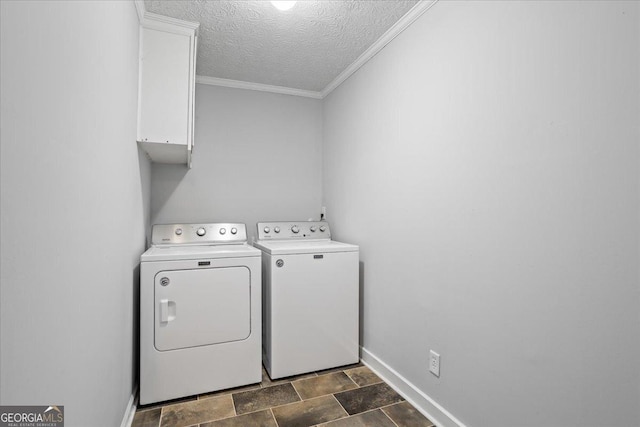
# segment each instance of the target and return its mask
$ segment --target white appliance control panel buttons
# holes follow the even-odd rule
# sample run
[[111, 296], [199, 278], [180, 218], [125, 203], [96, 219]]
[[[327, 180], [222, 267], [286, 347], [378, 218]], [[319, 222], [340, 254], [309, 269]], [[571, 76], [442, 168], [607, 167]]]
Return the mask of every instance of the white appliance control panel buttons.
[[259, 222], [257, 225], [258, 239], [276, 240], [301, 239], [312, 239], [316, 240], [323, 239], [331, 239], [330, 227], [326, 221], [302, 221], [298, 222]]
[[[152, 231], [152, 245], [158, 245], [213, 244], [243, 243], [247, 241], [246, 224], [238, 223], [210, 223], [208, 224], [158, 224], [153, 226]], [[227, 233], [230, 229], [231, 233]]]

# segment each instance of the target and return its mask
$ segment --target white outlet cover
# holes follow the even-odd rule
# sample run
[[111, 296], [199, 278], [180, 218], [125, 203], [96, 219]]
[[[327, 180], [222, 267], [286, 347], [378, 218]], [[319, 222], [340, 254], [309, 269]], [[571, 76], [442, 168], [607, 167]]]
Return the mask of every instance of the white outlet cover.
[[429, 371], [433, 374], [438, 377], [440, 376], [440, 355], [432, 350], [430, 350], [429, 369]]

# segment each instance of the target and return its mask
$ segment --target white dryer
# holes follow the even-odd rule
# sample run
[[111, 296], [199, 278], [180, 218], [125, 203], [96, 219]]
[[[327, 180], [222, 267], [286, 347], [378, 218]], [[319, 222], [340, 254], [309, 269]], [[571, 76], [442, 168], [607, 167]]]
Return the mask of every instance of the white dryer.
[[262, 251], [263, 295], [263, 364], [272, 379], [279, 378], [351, 364], [359, 362], [359, 246], [332, 241], [328, 222], [258, 222], [258, 240], [254, 245]]
[[246, 243], [246, 228], [244, 224], [188, 224], [154, 225], [152, 231], [152, 247], [141, 256], [140, 309], [140, 405], [253, 383], [261, 382], [261, 252]]

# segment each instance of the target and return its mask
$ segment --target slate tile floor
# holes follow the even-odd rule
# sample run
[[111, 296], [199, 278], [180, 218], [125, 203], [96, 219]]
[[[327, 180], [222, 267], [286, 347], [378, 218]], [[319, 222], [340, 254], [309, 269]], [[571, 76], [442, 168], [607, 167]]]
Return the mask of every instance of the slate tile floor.
[[263, 369], [262, 383], [194, 396], [167, 402], [139, 407], [135, 415], [132, 427], [308, 427], [312, 426], [333, 427], [430, 427], [434, 424], [422, 415], [368, 368], [361, 364], [348, 366], [272, 381]]

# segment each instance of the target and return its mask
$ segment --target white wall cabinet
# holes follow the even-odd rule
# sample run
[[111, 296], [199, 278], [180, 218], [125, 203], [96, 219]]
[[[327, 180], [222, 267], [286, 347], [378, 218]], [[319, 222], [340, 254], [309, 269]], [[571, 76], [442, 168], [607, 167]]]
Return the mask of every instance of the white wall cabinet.
[[154, 162], [184, 164], [190, 167], [194, 132], [194, 112], [195, 70], [197, 47], [197, 33], [199, 24], [174, 19], [146, 12], [141, 28], [140, 41], [138, 117], [138, 126], [137, 139], [141, 146]]

